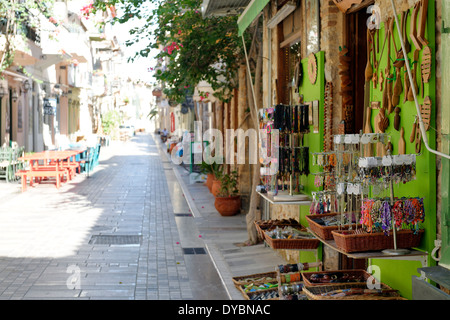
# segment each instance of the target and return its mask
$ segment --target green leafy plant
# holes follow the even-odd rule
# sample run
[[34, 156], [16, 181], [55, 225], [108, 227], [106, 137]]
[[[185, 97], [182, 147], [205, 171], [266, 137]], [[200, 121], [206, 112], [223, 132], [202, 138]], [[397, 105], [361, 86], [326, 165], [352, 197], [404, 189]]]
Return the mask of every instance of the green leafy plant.
[[201, 173], [206, 174], [212, 174], [218, 177], [222, 174], [223, 166], [222, 164], [217, 164], [219, 163], [214, 162], [211, 164], [206, 163], [208, 162], [203, 161], [200, 165], [200, 169]]
[[221, 197], [229, 197], [237, 195], [239, 191], [237, 187], [238, 180], [238, 176], [237, 171], [233, 171], [230, 173], [225, 173], [221, 174], [218, 178], [221, 184], [220, 192], [219, 192], [218, 196]]
[[158, 51], [156, 57], [157, 65], [151, 68], [155, 73], [155, 78], [166, 84], [163, 91], [169, 99], [181, 104], [185, 99], [187, 95], [192, 95], [196, 85], [202, 81], [209, 83], [214, 91], [214, 95], [221, 101], [228, 102], [231, 98], [231, 93], [237, 85], [237, 71], [244, 58], [242, 47], [242, 41], [238, 34], [237, 16], [203, 17], [201, 10], [203, 0], [170, 0], [166, 1], [148, 0], [95, 0], [89, 12], [95, 13], [98, 9], [105, 11], [114, 6], [120, 7], [120, 14], [113, 19], [111, 23], [125, 23], [136, 18], [144, 22], [140, 26], [130, 30], [130, 39], [125, 42], [128, 47], [144, 40], [149, 42], [142, 50], [138, 50], [132, 60], [138, 57], [149, 57], [153, 49]]
[[114, 110], [111, 110], [102, 115], [102, 124], [103, 130], [107, 135], [111, 135], [118, 127], [121, 122], [122, 119], [118, 111]]

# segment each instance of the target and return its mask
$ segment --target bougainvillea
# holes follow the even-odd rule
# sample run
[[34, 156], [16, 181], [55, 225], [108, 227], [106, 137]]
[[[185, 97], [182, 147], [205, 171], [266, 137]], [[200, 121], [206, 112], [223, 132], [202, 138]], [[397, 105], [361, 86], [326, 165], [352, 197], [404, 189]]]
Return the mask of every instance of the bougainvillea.
[[242, 41], [238, 36], [237, 23], [237, 16], [203, 17], [201, 11], [202, 0], [168, 0], [164, 1], [150, 0], [95, 0], [93, 4], [94, 10], [107, 10], [112, 6], [116, 6], [117, 14], [113, 22], [124, 23], [134, 19], [138, 19], [145, 22], [140, 26], [130, 30], [130, 39], [126, 41], [126, 45], [132, 45], [138, 42], [147, 41], [146, 47], [136, 53], [132, 60], [138, 56], [147, 57], [151, 54], [152, 50], [157, 50], [156, 60], [159, 63], [155, 66], [151, 66], [155, 73], [155, 78], [167, 84], [163, 92], [173, 101], [182, 102], [187, 94], [192, 94], [196, 85], [202, 81], [209, 83], [214, 91], [214, 95], [222, 101], [230, 100], [230, 93], [236, 85], [236, 79], [238, 66], [243, 60]]

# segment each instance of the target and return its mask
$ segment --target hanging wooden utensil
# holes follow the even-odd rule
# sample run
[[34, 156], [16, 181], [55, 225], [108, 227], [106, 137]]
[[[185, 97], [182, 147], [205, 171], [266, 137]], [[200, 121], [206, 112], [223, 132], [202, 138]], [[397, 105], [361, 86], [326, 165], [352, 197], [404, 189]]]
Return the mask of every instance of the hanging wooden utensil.
[[393, 107], [395, 107], [399, 104], [400, 98], [400, 96], [402, 92], [402, 88], [400, 72], [400, 68], [396, 68], [396, 78], [394, 87], [393, 91], [392, 102]]
[[400, 122], [400, 113], [401, 109], [398, 107], [396, 107], [394, 111], [395, 112], [394, 121], [394, 129], [398, 131], [399, 130]]
[[414, 7], [411, 18], [410, 25], [410, 38], [414, 45], [416, 50], [420, 50], [422, 46], [421, 45], [421, 44], [417, 38], [417, 20], [418, 12], [420, 8], [420, 2], [417, 2], [414, 6]]
[[423, 105], [421, 107], [421, 115], [424, 126], [425, 131], [428, 131], [430, 127], [431, 117], [431, 110], [432, 104], [431, 99], [428, 95], [427, 97], [425, 97]]
[[409, 141], [411, 142], [409, 143], [413, 143], [415, 139], [416, 130], [417, 126], [417, 117], [416, 117], [413, 125]]
[[422, 55], [421, 70], [422, 97], [425, 95], [424, 90], [425, 92], [424, 84], [429, 82], [431, 74], [432, 56], [431, 50], [428, 45], [429, 43], [425, 37], [425, 30], [427, 22], [428, 0], [421, 0], [421, 10], [419, 26], [417, 38], [422, 45], [423, 51]]
[[416, 37], [419, 43], [423, 46], [427, 46], [429, 43], [425, 38], [425, 31], [427, 20], [428, 4], [428, 0], [421, 0], [420, 3], [420, 8], [421, 12], [420, 13], [419, 26], [417, 31], [417, 35]]
[[[416, 94], [418, 93], [417, 76], [417, 67], [419, 55], [419, 50], [416, 49], [414, 52], [414, 57], [413, 59], [415, 63], [414, 62], [414, 67], [412, 71], [413, 80], [413, 84], [415, 89]], [[410, 85], [408, 93], [408, 101], [414, 101], [414, 97], [412, 88]]]
[[372, 79], [373, 74], [373, 70], [372, 66], [370, 62], [371, 44], [371, 35], [369, 27], [367, 30], [367, 62], [365, 72], [365, 76], [366, 82], [370, 82]]
[[[404, 65], [405, 60], [403, 58], [403, 53], [401, 45], [399, 49], [397, 48], [395, 38], [393, 31], [394, 23], [395, 20], [393, 19], [392, 25], [392, 29], [390, 31], [392, 35], [392, 39], [396, 55], [396, 59], [393, 64], [394, 67], [397, 68], [402, 68]], [[403, 20], [403, 15], [402, 18]]]
[[417, 123], [416, 128], [415, 146], [415, 149], [416, 153], [420, 153], [421, 151], [421, 146], [422, 142], [421, 139], [422, 137], [419, 123]]
[[409, 14], [409, 10], [403, 11], [404, 19], [402, 26], [402, 35], [405, 47], [406, 54], [408, 54], [411, 50], [411, 45], [408, 39], [406, 28], [407, 24], [407, 19]]
[[404, 137], [404, 129], [405, 128], [401, 127], [400, 132], [400, 138], [398, 144], [398, 154], [405, 154], [406, 152], [406, 145]]

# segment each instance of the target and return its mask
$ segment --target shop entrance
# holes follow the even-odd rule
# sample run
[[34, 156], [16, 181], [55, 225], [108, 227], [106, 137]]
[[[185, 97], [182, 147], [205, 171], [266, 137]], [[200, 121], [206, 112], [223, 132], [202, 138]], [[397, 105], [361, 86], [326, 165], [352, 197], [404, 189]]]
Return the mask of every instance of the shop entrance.
[[345, 43], [352, 61], [350, 64], [350, 74], [351, 84], [353, 88], [352, 92], [352, 99], [351, 116], [346, 118], [346, 133], [359, 133], [363, 128], [365, 100], [365, 91], [370, 89], [370, 82], [366, 83], [365, 78], [365, 70], [367, 63], [368, 56], [367, 51], [367, 21], [370, 16], [366, 11], [368, 9], [364, 8], [356, 12], [347, 14], [345, 16], [345, 20], [344, 43]]

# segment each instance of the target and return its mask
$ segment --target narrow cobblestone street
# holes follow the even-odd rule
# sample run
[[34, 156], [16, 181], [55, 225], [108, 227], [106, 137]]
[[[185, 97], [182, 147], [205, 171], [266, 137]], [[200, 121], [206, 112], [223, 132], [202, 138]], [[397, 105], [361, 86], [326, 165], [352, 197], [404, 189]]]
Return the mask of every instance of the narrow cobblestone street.
[[189, 209], [176, 181], [168, 176], [169, 170], [159, 153], [158, 146], [149, 134], [139, 134], [129, 142], [114, 142], [109, 146], [102, 149], [100, 164], [88, 178], [83, 174], [66, 183], [58, 191], [53, 183], [40, 183], [21, 193], [19, 183], [2, 183], [2, 203], [0, 207], [0, 299], [119, 299], [123, 300], [160, 299], [170, 300], [183, 299], [229, 299], [208, 254], [186, 254], [186, 248], [203, 248], [204, 244], [183, 220], [185, 216], [189, 216]]

